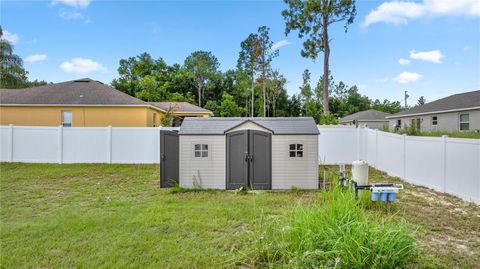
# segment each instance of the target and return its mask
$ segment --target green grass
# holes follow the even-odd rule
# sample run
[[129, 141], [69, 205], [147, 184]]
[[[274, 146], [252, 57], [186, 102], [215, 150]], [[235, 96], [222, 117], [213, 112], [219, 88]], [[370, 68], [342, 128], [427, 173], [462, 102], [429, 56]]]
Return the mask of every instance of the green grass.
[[[269, 266], [263, 262], [261, 235], [272, 229], [305, 221], [313, 226], [317, 217], [323, 217], [328, 210], [339, 210], [349, 204], [331, 208], [322, 207], [329, 195], [311, 191], [275, 192], [256, 194], [216, 191], [187, 191], [180, 189], [158, 189], [159, 165], [53, 164], [14, 164], [1, 163], [0, 171], [0, 268], [116, 268], [120, 267], [145, 268], [203, 268]], [[364, 210], [355, 209], [354, 214], [361, 214], [371, 232], [391, 230], [391, 223], [399, 223], [396, 232], [404, 234], [404, 219], [410, 233], [417, 238], [420, 254], [410, 265], [417, 268], [475, 268], [480, 262], [480, 207], [423, 188], [407, 185], [407, 190], [399, 196], [398, 202], [389, 212], [382, 208], [370, 207]], [[371, 169], [371, 176], [375, 181], [398, 180]], [[340, 252], [330, 256], [322, 256], [322, 260], [338, 255], [346, 256]], [[344, 249], [356, 250], [349, 242]], [[289, 263], [276, 262], [271, 264], [283, 266]], [[325, 245], [333, 251], [342, 250]], [[422, 193], [432, 194], [424, 199]], [[353, 229], [362, 229], [361, 223]]]

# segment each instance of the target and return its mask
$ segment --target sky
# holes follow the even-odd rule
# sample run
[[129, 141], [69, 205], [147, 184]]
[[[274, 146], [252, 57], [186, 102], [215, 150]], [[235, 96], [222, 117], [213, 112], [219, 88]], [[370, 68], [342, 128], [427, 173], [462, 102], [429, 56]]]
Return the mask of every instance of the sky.
[[[7, 40], [14, 44], [15, 53], [22, 57], [30, 79], [58, 82], [88, 77], [107, 83], [118, 76], [119, 60], [147, 52], [155, 58], [161, 57], [169, 64], [182, 63], [189, 54], [197, 50], [211, 51], [219, 60], [222, 71], [235, 68], [241, 41], [263, 24], [269, 27], [271, 39], [279, 50], [279, 56], [273, 60], [272, 67], [284, 74], [288, 81], [287, 90], [290, 95], [298, 93], [303, 71], [308, 68], [312, 74], [312, 86], [316, 85], [323, 70], [323, 54], [315, 61], [300, 56], [303, 41], [295, 31], [285, 36], [285, 23], [280, 12], [288, 6], [282, 1], [161, 1], [65, 0], [35, 1], [1, 0], [0, 5], [0, 22]], [[331, 71], [335, 81], [342, 81], [349, 85], [357, 85], [362, 93], [373, 99], [386, 99], [403, 102], [404, 91], [409, 91], [409, 105], [415, 104], [420, 96], [424, 96], [427, 102], [453, 94], [480, 89], [480, 0], [366, 1], [356, 0], [357, 16], [345, 34], [342, 21], [331, 27]]]

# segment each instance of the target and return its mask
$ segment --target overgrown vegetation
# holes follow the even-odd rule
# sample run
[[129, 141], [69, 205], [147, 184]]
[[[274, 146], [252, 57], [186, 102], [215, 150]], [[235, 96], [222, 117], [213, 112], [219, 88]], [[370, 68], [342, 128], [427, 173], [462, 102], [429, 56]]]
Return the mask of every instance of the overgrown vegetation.
[[275, 268], [281, 267], [300, 268], [407, 268], [416, 257], [415, 239], [408, 230], [405, 223], [395, 218], [368, 214], [361, 206], [352, 193], [336, 186], [331, 190], [323, 191], [319, 203], [313, 206], [297, 206], [285, 221], [268, 218], [261, 226], [258, 240], [259, 244], [258, 256], [260, 265]]
[[[295, 190], [291, 192], [238, 193], [212, 190], [159, 189], [159, 165], [73, 164], [34, 164], [0, 163], [0, 265], [6, 268], [117, 268], [121, 267], [182, 268], [233, 268], [307, 266], [316, 261], [339, 268], [359, 262], [350, 258], [348, 252], [357, 258], [360, 252], [367, 262], [380, 262], [363, 267], [384, 266], [372, 253], [389, 253], [389, 248], [398, 248], [389, 243], [404, 244], [410, 248], [409, 237], [413, 234], [417, 241], [418, 252], [407, 266], [411, 268], [477, 268], [480, 263], [480, 207], [427, 189], [404, 183], [406, 187], [399, 195], [390, 210], [374, 206], [370, 203], [357, 205], [344, 193]], [[396, 178], [392, 178], [372, 168], [369, 174], [373, 181], [401, 182]], [[282, 226], [291, 228], [277, 235], [271, 232], [280, 230]], [[272, 253], [283, 242], [287, 249]], [[401, 254], [381, 259], [397, 259]], [[343, 239], [336, 242], [330, 240], [337, 236]], [[357, 242], [363, 247], [354, 247]], [[289, 255], [294, 261], [286, 260]], [[329, 167], [332, 172], [337, 168]]]

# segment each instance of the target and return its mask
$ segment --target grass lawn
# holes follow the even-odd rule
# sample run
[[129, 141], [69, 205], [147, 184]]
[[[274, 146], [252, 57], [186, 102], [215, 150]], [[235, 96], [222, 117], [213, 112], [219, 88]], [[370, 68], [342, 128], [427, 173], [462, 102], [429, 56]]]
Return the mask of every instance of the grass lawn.
[[[309, 205], [318, 203], [321, 193], [296, 191], [283, 193], [241, 194], [219, 191], [179, 192], [158, 188], [159, 165], [55, 164], [12, 164], [2, 163], [0, 174], [0, 234], [1, 238], [0, 267], [5, 268], [125, 267], [178, 268], [199, 268], [248, 266], [252, 264], [255, 250], [254, 231], [259, 219], [265, 216], [285, 216], [298, 205]], [[477, 268], [480, 263], [480, 207], [427, 189], [407, 184], [405, 190], [389, 213], [374, 208], [366, 209], [381, 217], [387, 214], [406, 219], [417, 240], [421, 254], [412, 267], [423, 268]], [[376, 181], [398, 181], [372, 169], [371, 178]]]

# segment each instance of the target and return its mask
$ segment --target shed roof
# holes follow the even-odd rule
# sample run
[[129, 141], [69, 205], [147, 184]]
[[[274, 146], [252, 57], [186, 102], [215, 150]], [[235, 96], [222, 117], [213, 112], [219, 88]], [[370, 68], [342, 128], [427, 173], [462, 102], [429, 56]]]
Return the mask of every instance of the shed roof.
[[76, 80], [23, 89], [0, 89], [0, 104], [3, 105], [132, 105], [147, 106], [150, 105], [141, 100], [131, 96], [123, 92], [117, 90], [102, 83], [88, 78]]
[[179, 132], [180, 135], [223, 135], [229, 130], [244, 123], [249, 121], [259, 125], [260, 126], [272, 131], [273, 134], [282, 135], [297, 135], [301, 134], [310, 135], [318, 135], [319, 132], [316, 124], [312, 117], [291, 117], [265, 118], [261, 117], [247, 118], [228, 118], [214, 117], [208, 118], [186, 117], [183, 122]]
[[384, 117], [392, 115], [388, 113], [372, 109], [369, 110], [361, 111], [344, 117], [344, 118], [339, 119], [340, 123], [349, 122], [350, 122], [354, 120], [361, 121], [387, 121], [389, 120]]
[[476, 109], [480, 108], [480, 89], [475, 91], [461, 93], [453, 95], [431, 102], [425, 104], [421, 106], [414, 107], [397, 113], [386, 117], [389, 118], [396, 118], [405, 116], [409, 116], [427, 114], [439, 113], [453, 111], [459, 111], [472, 109]]

